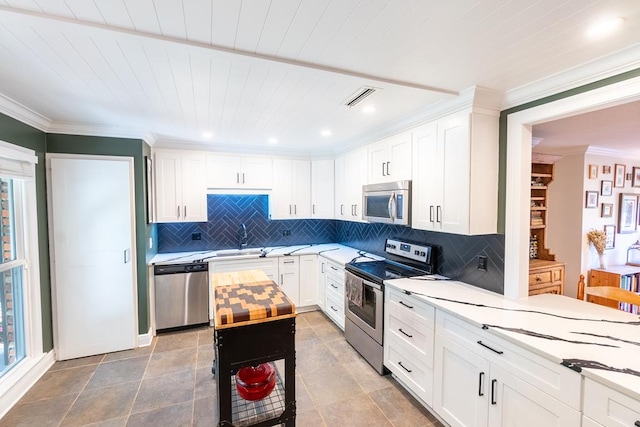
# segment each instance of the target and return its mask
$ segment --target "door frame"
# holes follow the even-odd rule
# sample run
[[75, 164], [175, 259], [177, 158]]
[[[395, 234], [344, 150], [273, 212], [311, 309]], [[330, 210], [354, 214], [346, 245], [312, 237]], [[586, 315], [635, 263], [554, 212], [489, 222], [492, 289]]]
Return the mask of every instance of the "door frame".
[[532, 125], [640, 100], [640, 77], [635, 77], [527, 109], [509, 114], [507, 118], [506, 169], [505, 242], [504, 296], [513, 299], [528, 297], [528, 264], [529, 220]]
[[53, 255], [55, 251], [55, 245], [52, 213], [51, 174], [51, 159], [100, 160], [127, 162], [129, 169], [130, 203], [131, 209], [130, 213], [131, 227], [131, 254], [133, 294], [134, 329], [132, 332], [134, 336], [136, 347], [139, 347], [139, 341], [138, 298], [137, 265], [135, 261], [137, 257], [136, 239], [135, 196], [135, 181], [134, 158], [129, 156], [112, 156], [58, 153], [46, 153], [45, 158], [47, 191], [46, 189], [47, 203], [47, 214], [49, 237], [50, 280], [51, 284], [52, 325], [53, 333], [54, 352], [56, 351], [58, 338], [58, 326], [55, 320], [57, 315], [56, 286], [56, 277], [53, 273], [54, 267], [54, 262]]

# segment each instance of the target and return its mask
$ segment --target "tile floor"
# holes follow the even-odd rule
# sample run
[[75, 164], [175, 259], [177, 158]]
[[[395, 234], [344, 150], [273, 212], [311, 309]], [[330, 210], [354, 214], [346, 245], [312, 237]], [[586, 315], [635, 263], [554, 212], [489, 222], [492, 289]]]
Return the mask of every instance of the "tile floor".
[[[129, 426], [214, 426], [217, 419], [215, 407], [215, 384], [211, 372], [213, 354], [211, 328], [198, 329], [159, 335], [149, 347], [56, 363], [0, 422], [0, 426], [82, 426], [87, 425], [104, 427]], [[380, 376], [346, 343], [340, 330], [319, 311], [299, 315], [297, 321], [296, 346], [297, 353], [296, 380], [297, 426], [443, 426], [402, 389], [390, 375]]]

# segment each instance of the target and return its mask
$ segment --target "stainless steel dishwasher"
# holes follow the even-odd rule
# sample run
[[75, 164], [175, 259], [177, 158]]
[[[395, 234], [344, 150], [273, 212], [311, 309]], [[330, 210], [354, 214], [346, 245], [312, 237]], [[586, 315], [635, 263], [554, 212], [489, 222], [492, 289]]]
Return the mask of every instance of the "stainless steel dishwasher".
[[191, 263], [187, 264], [157, 265], [154, 269], [155, 315], [156, 329], [164, 329], [205, 323], [209, 321], [208, 315], [209, 311], [208, 263]]

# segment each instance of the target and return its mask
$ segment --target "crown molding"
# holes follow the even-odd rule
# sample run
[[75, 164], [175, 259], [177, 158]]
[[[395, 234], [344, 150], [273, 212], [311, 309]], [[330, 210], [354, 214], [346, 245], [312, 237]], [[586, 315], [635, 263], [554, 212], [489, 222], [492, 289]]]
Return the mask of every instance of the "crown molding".
[[116, 138], [135, 139], [144, 139], [147, 133], [141, 129], [135, 128], [119, 128], [111, 126], [88, 124], [84, 124], [65, 122], [51, 122], [50, 126], [46, 130], [47, 133], [56, 134], [65, 134], [91, 136]]
[[586, 63], [563, 71], [559, 73], [506, 92], [501, 110], [508, 109], [514, 107], [568, 90], [639, 68], [640, 68], [640, 44], [630, 48], [622, 50]]
[[640, 159], [640, 151], [635, 150], [618, 150], [612, 149], [605, 147], [593, 146], [589, 146], [584, 154], [589, 154], [603, 156], [607, 157]]
[[46, 132], [52, 121], [25, 106], [2, 94], [0, 94], [0, 113], [4, 114], [41, 131]]

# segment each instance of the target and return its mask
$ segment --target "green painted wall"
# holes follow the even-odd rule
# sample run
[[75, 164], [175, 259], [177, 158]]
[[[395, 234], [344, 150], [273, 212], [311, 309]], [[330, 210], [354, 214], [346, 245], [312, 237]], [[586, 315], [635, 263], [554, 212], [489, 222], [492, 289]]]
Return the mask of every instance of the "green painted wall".
[[139, 333], [147, 333], [149, 329], [150, 319], [148, 303], [148, 291], [147, 282], [148, 276], [147, 263], [148, 239], [154, 231], [154, 226], [147, 225], [146, 218], [146, 191], [145, 156], [150, 154], [150, 147], [142, 140], [132, 139], [52, 134], [47, 134], [46, 139], [46, 150], [50, 153], [59, 153], [120, 156], [133, 157], [134, 161], [136, 242], [137, 254], [136, 252]]
[[49, 270], [48, 236], [45, 176], [45, 160], [44, 156], [46, 145], [46, 137], [45, 133], [7, 116], [0, 114], [0, 140], [19, 146], [34, 150], [39, 161], [36, 167], [36, 192], [39, 252], [41, 301], [42, 309], [43, 348], [46, 353], [53, 348], [50, 277]]
[[498, 210], [498, 233], [505, 234], [506, 196], [507, 136], [507, 115], [569, 97], [640, 76], [640, 69], [636, 69], [627, 72], [574, 88], [536, 100], [502, 111], [500, 115], [499, 130], [499, 179]]

